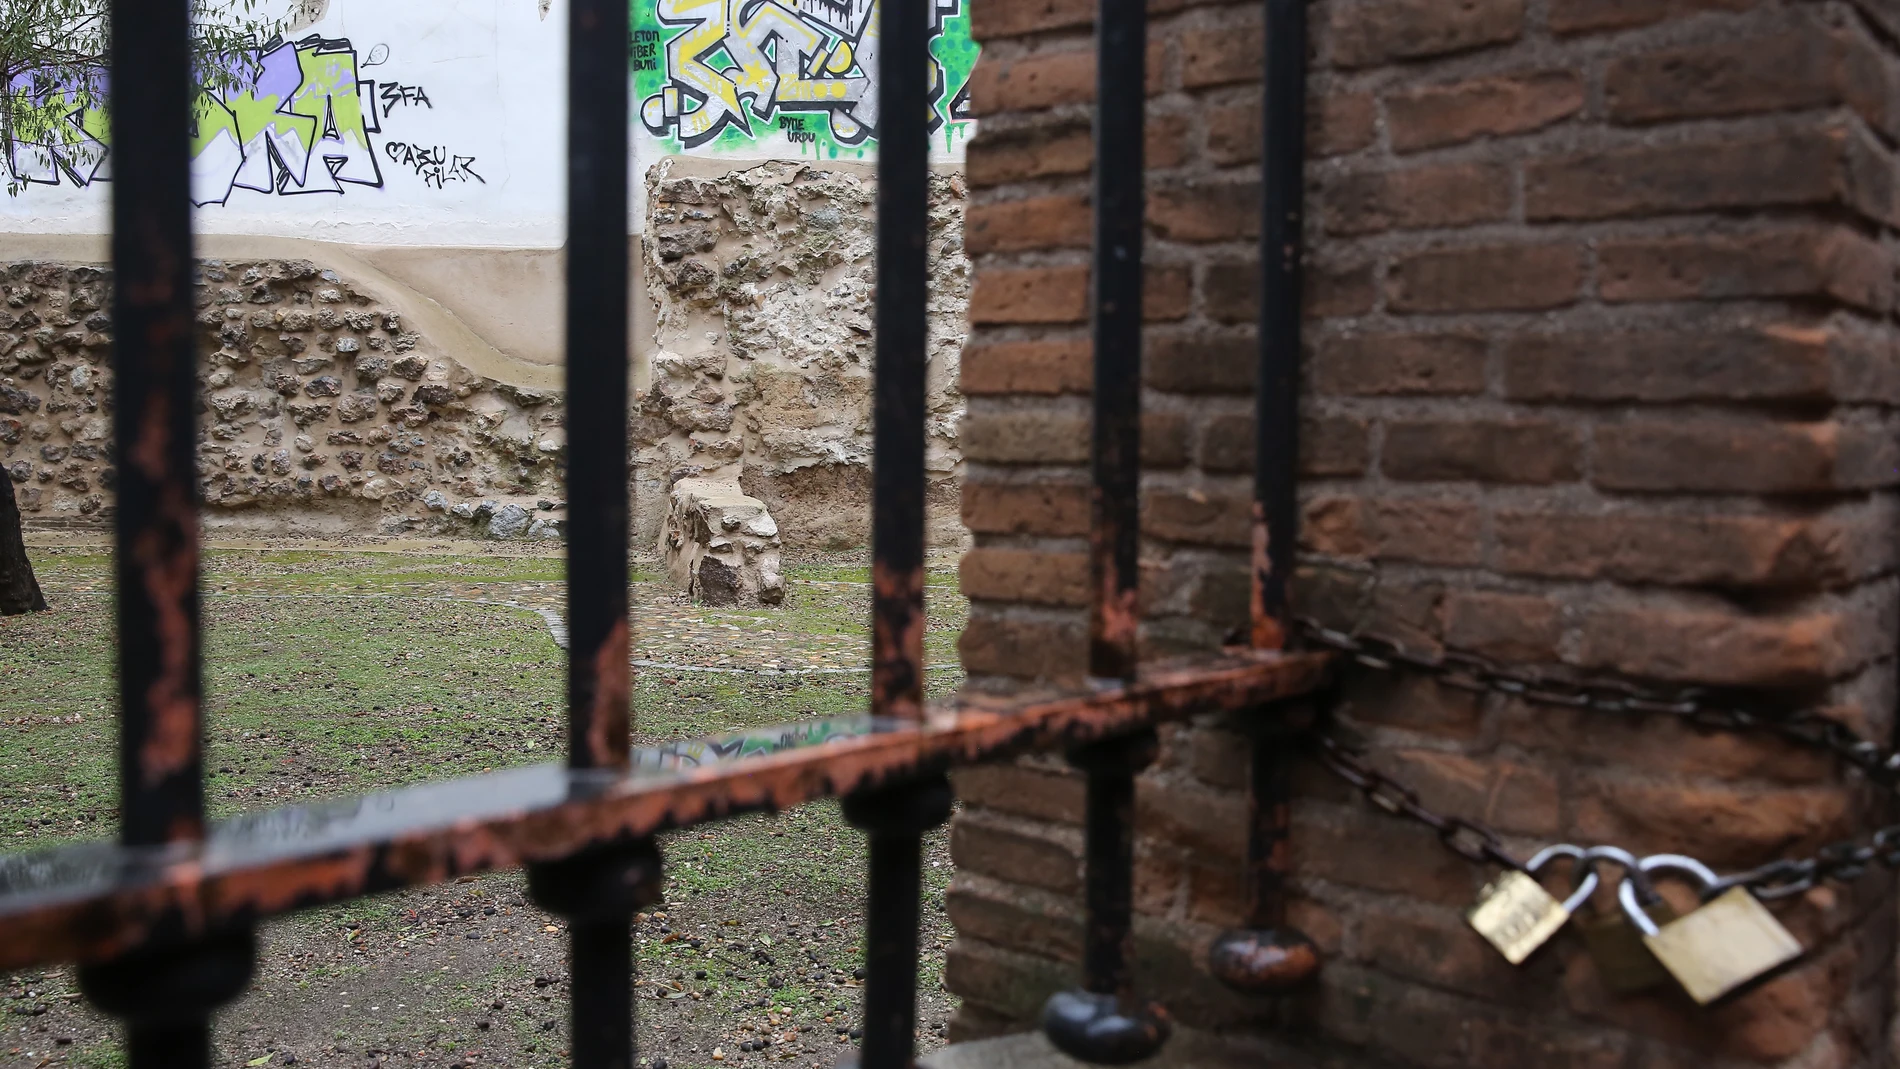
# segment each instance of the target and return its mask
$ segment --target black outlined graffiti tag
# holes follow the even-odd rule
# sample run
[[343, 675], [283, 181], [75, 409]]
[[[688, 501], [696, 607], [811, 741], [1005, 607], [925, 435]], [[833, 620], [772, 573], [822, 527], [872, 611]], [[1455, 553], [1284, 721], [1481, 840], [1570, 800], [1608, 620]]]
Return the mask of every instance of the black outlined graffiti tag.
[[430, 146], [400, 142], [390, 142], [385, 147], [386, 153], [395, 165], [410, 167], [425, 184], [440, 189], [451, 183], [478, 182], [485, 185], [487, 180], [473, 169], [476, 157], [451, 154], [444, 146]]

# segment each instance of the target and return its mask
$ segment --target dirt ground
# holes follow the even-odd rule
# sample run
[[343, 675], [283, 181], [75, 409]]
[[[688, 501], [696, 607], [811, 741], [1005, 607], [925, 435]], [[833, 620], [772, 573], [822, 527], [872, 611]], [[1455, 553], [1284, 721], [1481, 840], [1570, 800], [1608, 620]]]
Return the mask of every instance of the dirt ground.
[[[206, 591], [209, 795], [214, 816], [559, 758], [563, 657], [540, 610], [561, 611], [561, 561], [556, 556], [506, 555], [486, 547], [365, 542], [329, 546], [242, 544], [207, 554]], [[565, 1064], [567, 1022], [564, 925], [527, 903], [522, 875], [508, 872], [309, 912], [267, 924], [252, 990], [217, 1020], [218, 1064], [230, 1066], [551, 1066]], [[666, 836], [667, 901], [638, 924], [640, 1063], [654, 1069], [830, 1064], [854, 1040], [861, 989], [864, 841], [827, 802], [775, 816], [749, 816]], [[636, 689], [637, 743], [654, 744], [862, 710], [868, 587], [856, 561], [817, 560], [790, 567], [791, 596], [782, 610], [714, 610], [688, 604], [643, 572], [635, 578], [641, 638]], [[36, 682], [0, 691], [0, 838], [8, 853], [112, 834], [114, 810], [109, 560], [100, 545], [38, 535], [30, 548], [54, 611], [0, 622], [0, 673]], [[121, 1066], [115, 1028], [81, 1003], [69, 969], [0, 976], [0, 1066]], [[943, 954], [951, 935], [942, 904], [951, 871], [945, 832], [926, 839], [919, 1050], [935, 1049], [955, 1001], [941, 989]], [[956, 686], [954, 643], [963, 616], [950, 573], [932, 575], [931, 686], [940, 693]]]

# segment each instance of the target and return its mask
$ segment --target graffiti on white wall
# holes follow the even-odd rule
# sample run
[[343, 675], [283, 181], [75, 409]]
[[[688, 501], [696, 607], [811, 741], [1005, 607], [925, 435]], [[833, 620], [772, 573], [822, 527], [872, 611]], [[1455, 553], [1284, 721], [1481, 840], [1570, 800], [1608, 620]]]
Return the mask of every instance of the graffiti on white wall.
[[[193, 104], [192, 157], [193, 200], [200, 206], [227, 204], [241, 190], [272, 196], [345, 193], [349, 187], [381, 189], [385, 186], [384, 158], [437, 190], [454, 183], [482, 182], [475, 156], [456, 153], [447, 146], [377, 141], [391, 112], [435, 109], [425, 87], [365, 77], [363, 72], [387, 61], [389, 47], [378, 44], [361, 56], [352, 41], [312, 35], [299, 40], [268, 44], [245, 64], [233, 88], [203, 90]], [[70, 184], [83, 187], [114, 178], [104, 107], [68, 87], [37, 83], [24, 74], [15, 89], [32, 93], [38, 107], [65, 110], [60, 136], [16, 144], [7, 164], [14, 179], [23, 186]]]
[[[880, 0], [636, 0], [632, 65], [644, 127], [671, 150], [719, 148], [742, 150], [777, 141], [800, 150], [836, 156], [841, 148], [858, 149], [875, 139], [880, 116], [877, 86]], [[975, 57], [962, 0], [922, 0], [932, 4], [932, 131], [945, 131], [947, 144], [966, 134], [969, 120], [967, 82]]]

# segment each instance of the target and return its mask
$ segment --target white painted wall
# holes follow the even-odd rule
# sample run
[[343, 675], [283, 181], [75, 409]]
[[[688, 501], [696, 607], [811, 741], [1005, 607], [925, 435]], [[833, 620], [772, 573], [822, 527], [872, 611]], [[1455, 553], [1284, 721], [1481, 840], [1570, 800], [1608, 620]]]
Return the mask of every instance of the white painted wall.
[[[341, 191], [268, 193], [237, 187], [223, 204], [205, 204], [197, 213], [197, 228], [205, 234], [274, 236], [374, 245], [553, 247], [562, 244], [566, 0], [556, 0], [543, 12], [540, 0], [332, 0], [324, 18], [289, 35], [294, 42], [313, 35], [351, 43], [360, 82], [373, 82], [378, 115], [365, 122], [373, 156], [380, 186], [335, 182]], [[67, 173], [57, 185], [32, 184], [19, 196], [0, 195], [0, 231], [36, 234], [97, 234], [106, 230], [108, 187], [103, 180], [79, 187]], [[199, 198], [214, 196], [220, 183], [199, 180], [194, 187]], [[419, 87], [428, 104], [411, 93], [389, 92], [388, 86]], [[440, 172], [414, 161], [439, 156], [446, 164]], [[306, 186], [333, 184], [307, 172]], [[362, 160], [352, 158], [347, 173], [363, 173]], [[275, 15], [285, 10], [291, 0], [275, 0]]]
[[[321, 18], [291, 30], [288, 45], [270, 54], [257, 96], [230, 100], [229, 137], [219, 140], [220, 112], [196, 158], [197, 229], [205, 235], [286, 238], [357, 245], [550, 249], [563, 244], [567, 0], [329, 0]], [[642, 164], [676, 154], [740, 161], [799, 159], [819, 163], [866, 163], [875, 157], [877, 26], [878, 0], [632, 0], [635, 37], [629, 84], [633, 149], [631, 230], [642, 230], [645, 185]], [[0, 235], [97, 235], [105, 232], [111, 178], [110, 153], [89, 160], [68, 155], [63, 168], [30, 152], [0, 163], [33, 182], [17, 197], [0, 193]], [[967, 84], [973, 56], [966, 0], [903, 0], [932, 6], [939, 85], [933, 150], [940, 161], [959, 162], [975, 124], [967, 119]], [[312, 0], [267, 0], [267, 14], [280, 17]]]

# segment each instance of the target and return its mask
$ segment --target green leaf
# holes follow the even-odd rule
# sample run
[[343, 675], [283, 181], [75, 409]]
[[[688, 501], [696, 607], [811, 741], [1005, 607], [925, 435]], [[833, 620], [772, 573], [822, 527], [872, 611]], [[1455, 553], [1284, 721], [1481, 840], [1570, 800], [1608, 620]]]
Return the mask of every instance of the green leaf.
[[250, 1060], [245, 1063], [247, 1067], [254, 1069], [259, 1066], [262, 1066], [271, 1061], [273, 1055], [267, 1053], [266, 1055]]

